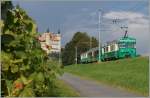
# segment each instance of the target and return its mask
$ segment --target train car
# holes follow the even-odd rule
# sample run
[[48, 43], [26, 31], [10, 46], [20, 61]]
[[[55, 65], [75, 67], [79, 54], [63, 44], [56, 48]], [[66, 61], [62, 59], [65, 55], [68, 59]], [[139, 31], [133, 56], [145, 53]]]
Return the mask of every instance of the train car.
[[98, 47], [94, 48], [93, 48], [88, 51], [81, 54], [80, 57], [81, 61], [80, 59], [81, 63], [89, 63], [98, 61], [98, 55], [99, 57], [98, 52]]
[[135, 57], [136, 55], [136, 50], [135, 43], [136, 45], [136, 40], [135, 38], [127, 37], [122, 37], [122, 38], [116, 41], [117, 40], [110, 42], [108, 42], [106, 46], [105, 44], [104, 48], [103, 46], [101, 50], [102, 50], [101, 53], [101, 61], [105, 61], [109, 60], [118, 59], [129, 57]]
[[[111, 60], [124, 58], [129, 57], [136, 57], [136, 46], [135, 48], [136, 43], [136, 39], [135, 38], [129, 37], [125, 34], [126, 35], [118, 40], [116, 40], [109, 42], [107, 42], [106, 45], [102, 46], [100, 52], [101, 52], [100, 55], [100, 60], [102, 61], [106, 61]], [[98, 50], [99, 48], [97, 47], [95, 48], [93, 48], [86, 52], [81, 54], [80, 58], [81, 63], [86, 63], [95, 62], [99, 60], [99, 50]]]

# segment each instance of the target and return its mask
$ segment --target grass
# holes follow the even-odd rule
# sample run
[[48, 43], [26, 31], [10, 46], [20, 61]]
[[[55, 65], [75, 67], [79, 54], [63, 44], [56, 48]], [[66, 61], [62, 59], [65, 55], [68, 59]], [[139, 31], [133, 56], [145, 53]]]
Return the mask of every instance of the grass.
[[66, 71], [77, 75], [82, 76], [98, 81], [102, 83], [108, 84], [116, 87], [120, 87], [136, 93], [138, 93], [145, 96], [148, 96], [149, 92], [149, 61], [148, 57], [136, 57], [138, 58], [127, 59], [123, 59], [114, 61], [102, 62], [98, 64], [97, 63], [89, 64], [82, 64], [66, 66], [64, 69]]
[[55, 88], [55, 93], [57, 97], [79, 97], [79, 93], [77, 92], [70, 86], [63, 81], [62, 80], [58, 80], [57, 82], [56, 80], [57, 88]]

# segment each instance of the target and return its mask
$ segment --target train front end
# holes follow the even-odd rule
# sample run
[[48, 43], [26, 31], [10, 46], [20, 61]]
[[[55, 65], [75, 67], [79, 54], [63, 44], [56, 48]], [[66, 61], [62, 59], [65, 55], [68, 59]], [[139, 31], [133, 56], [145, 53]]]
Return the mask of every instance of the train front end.
[[127, 37], [123, 37], [118, 41], [118, 45], [119, 49], [118, 54], [119, 58], [133, 57], [136, 57], [136, 46], [135, 48], [136, 43], [136, 39], [135, 38]]

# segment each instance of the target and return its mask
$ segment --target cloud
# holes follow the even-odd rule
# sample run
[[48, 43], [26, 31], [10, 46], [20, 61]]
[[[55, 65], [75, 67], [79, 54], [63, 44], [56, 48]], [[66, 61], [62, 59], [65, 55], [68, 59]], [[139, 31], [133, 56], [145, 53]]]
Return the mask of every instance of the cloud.
[[108, 13], [103, 16], [104, 17], [110, 19], [130, 19], [130, 20], [138, 18], [142, 18], [145, 16], [143, 14], [139, 13], [131, 12], [121, 11], [115, 12], [117, 11], [112, 11]]

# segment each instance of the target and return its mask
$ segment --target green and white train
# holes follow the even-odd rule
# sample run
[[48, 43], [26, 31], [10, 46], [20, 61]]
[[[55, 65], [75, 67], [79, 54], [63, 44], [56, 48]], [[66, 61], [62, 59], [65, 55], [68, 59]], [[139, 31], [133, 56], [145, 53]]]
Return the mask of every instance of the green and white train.
[[129, 57], [136, 57], [136, 46], [135, 48], [136, 43], [136, 39], [131, 37], [129, 37], [125, 34], [126, 35], [118, 40], [116, 40], [109, 42], [107, 42], [106, 45], [102, 46], [100, 49], [101, 54], [100, 52], [99, 54], [99, 49], [98, 47], [94, 48], [91, 49], [85, 52], [80, 55], [80, 61], [81, 63], [85, 63], [96, 62], [100, 60], [101, 61], [105, 61], [119, 59]]

